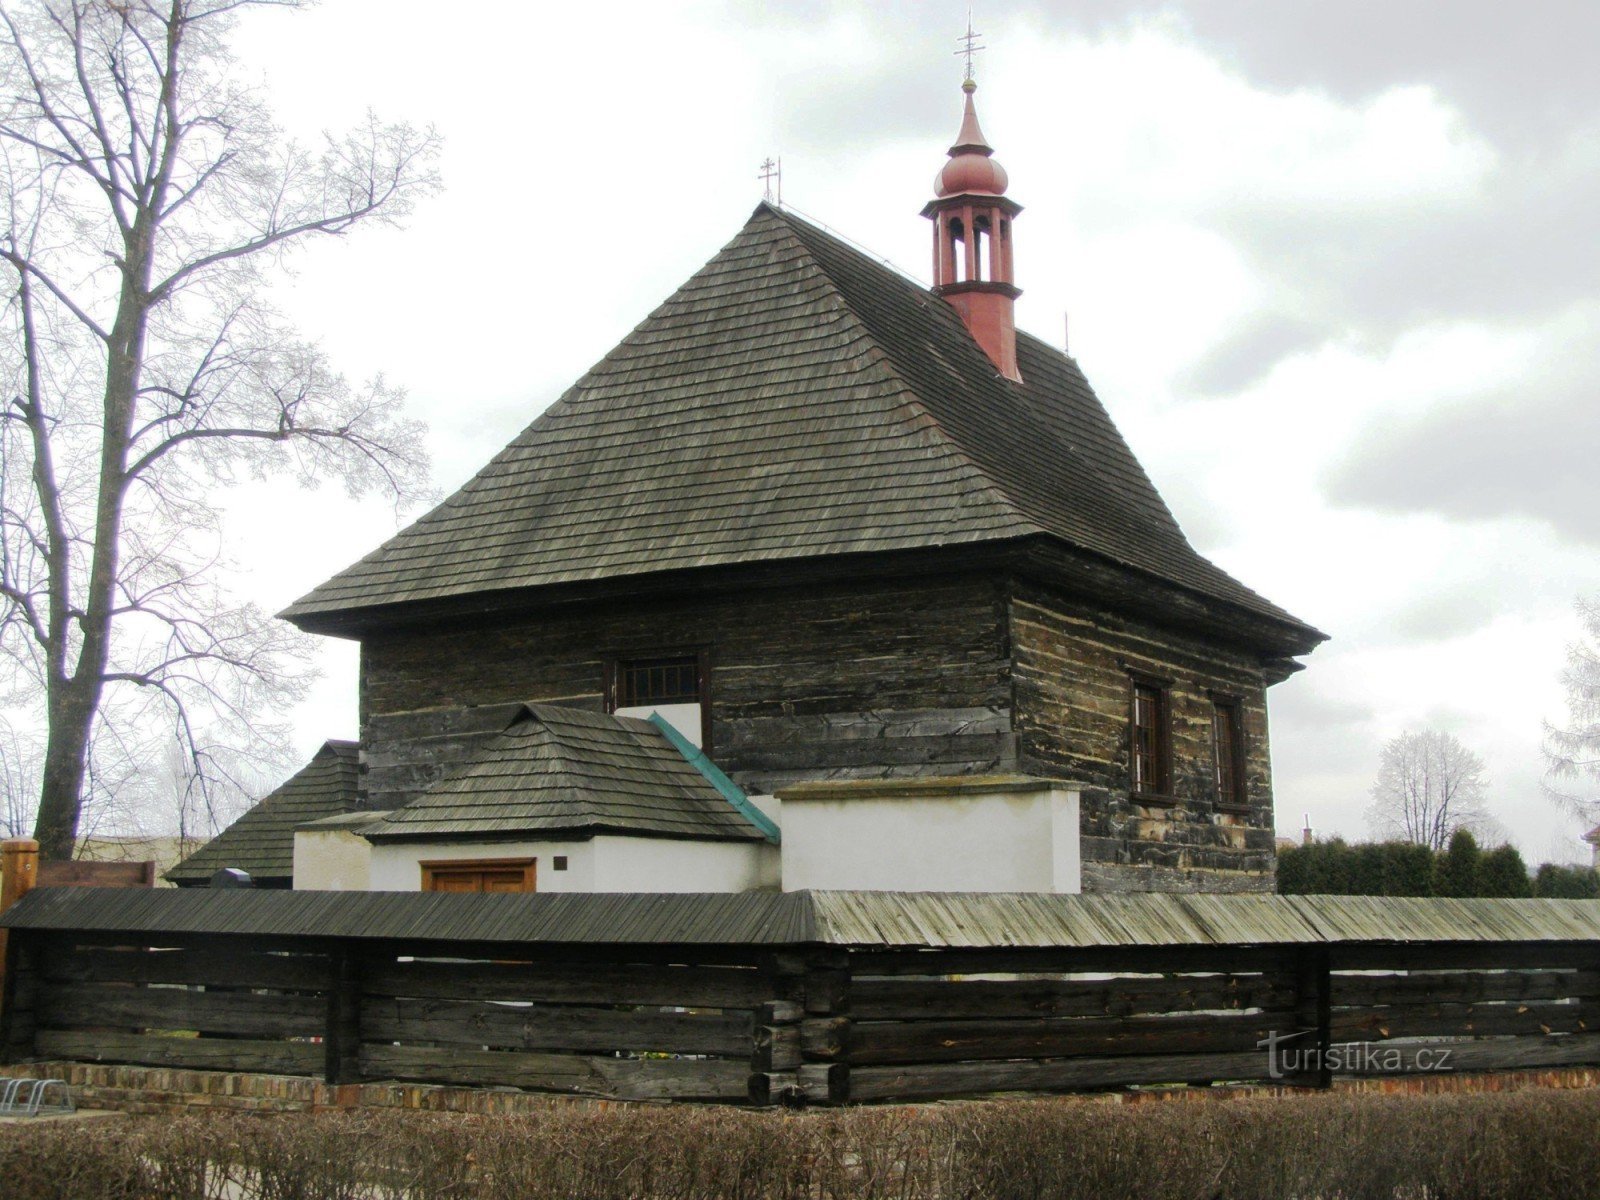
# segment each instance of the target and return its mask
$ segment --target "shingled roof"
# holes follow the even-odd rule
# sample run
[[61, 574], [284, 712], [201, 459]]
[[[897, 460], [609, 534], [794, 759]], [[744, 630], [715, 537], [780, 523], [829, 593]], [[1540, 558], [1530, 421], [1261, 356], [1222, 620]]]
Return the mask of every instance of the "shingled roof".
[[449, 838], [500, 839], [525, 836], [590, 835], [603, 832], [709, 840], [758, 841], [765, 837], [651, 721], [550, 705], [527, 705], [503, 733], [483, 744], [470, 761], [450, 770], [415, 799], [362, 833], [371, 842]]
[[693, 568], [1038, 538], [1051, 539], [1303, 633], [1308, 648], [1322, 636], [1239, 583], [1194, 551], [1072, 359], [1031, 336], [1018, 335], [1021, 384], [1001, 378], [951, 307], [902, 274], [788, 212], [762, 203], [737, 237], [453, 496], [388, 542], [290, 606], [283, 615], [308, 629], [348, 630], [367, 614], [396, 605]]
[[205, 884], [216, 871], [225, 868], [243, 868], [258, 882], [287, 882], [292, 879], [294, 831], [298, 825], [354, 810], [357, 802], [358, 748], [355, 742], [329, 740], [313, 757], [308, 764], [217, 836], [167, 872], [163, 878], [175, 883]]

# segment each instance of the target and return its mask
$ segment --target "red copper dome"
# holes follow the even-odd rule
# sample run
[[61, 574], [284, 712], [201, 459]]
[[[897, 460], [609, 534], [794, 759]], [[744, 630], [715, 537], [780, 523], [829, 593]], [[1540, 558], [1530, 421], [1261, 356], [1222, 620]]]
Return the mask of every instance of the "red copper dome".
[[1005, 169], [992, 157], [993, 151], [986, 141], [978, 123], [973, 98], [976, 85], [971, 79], [962, 84], [966, 95], [963, 119], [956, 141], [949, 151], [950, 159], [935, 178], [934, 189], [937, 197], [968, 193], [1003, 195], [1009, 182]]

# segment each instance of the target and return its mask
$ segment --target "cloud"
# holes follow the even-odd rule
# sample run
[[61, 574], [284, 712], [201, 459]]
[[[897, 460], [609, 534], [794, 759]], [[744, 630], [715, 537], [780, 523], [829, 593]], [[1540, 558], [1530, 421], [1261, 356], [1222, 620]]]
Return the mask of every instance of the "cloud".
[[1547, 360], [1529, 364], [1525, 377], [1490, 381], [1480, 392], [1439, 402], [1410, 417], [1374, 420], [1323, 474], [1324, 493], [1333, 503], [1391, 513], [1432, 513], [1449, 519], [1478, 520], [1519, 517], [1542, 521], [1569, 540], [1600, 545], [1600, 505], [1596, 505], [1596, 479], [1600, 477], [1600, 365], [1591, 348], [1600, 337], [1600, 313], [1593, 313], [1547, 345]]
[[1326, 339], [1327, 333], [1311, 323], [1279, 313], [1261, 312], [1246, 318], [1190, 368], [1180, 383], [1185, 389], [1203, 396], [1231, 395], [1257, 383], [1281, 360], [1294, 354], [1313, 350]]
[[1503, 145], [1561, 137], [1561, 131], [1600, 112], [1600, 83], [1593, 70], [1593, 47], [1600, 42], [1600, 7], [1587, 0], [1537, 0], [1512, 13], [1496, 0], [1350, 0], [1338, 5], [1247, 0], [1045, 0], [1030, 7], [1049, 24], [1099, 32], [1157, 18], [1179, 23], [1189, 38], [1207, 47], [1259, 85], [1287, 91], [1311, 87], [1352, 103], [1397, 86], [1427, 81]]

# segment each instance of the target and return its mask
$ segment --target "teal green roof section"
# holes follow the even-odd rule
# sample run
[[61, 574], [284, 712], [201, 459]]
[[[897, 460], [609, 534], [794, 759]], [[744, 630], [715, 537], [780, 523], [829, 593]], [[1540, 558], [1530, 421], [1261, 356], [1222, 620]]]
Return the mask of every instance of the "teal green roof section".
[[781, 832], [777, 825], [750, 801], [746, 793], [712, 762], [709, 757], [656, 711], [646, 719], [659, 730], [731, 805], [761, 831], [768, 841], [775, 845], [781, 844]]

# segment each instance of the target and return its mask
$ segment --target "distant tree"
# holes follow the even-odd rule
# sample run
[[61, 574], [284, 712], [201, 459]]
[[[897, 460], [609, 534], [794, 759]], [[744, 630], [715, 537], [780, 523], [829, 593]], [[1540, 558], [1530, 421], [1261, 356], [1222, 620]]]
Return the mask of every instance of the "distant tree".
[[1542, 898], [1565, 899], [1600, 899], [1600, 874], [1591, 867], [1545, 863], [1539, 867], [1534, 879], [1533, 889], [1534, 895]]
[[1364, 843], [1350, 844], [1338, 839], [1287, 848], [1279, 854], [1278, 893], [1287, 894], [1426, 896], [1432, 892], [1435, 855], [1425, 847], [1405, 842]]
[[1567, 664], [1560, 677], [1567, 693], [1568, 723], [1559, 726], [1546, 723], [1544, 749], [1546, 764], [1545, 789], [1560, 805], [1591, 826], [1600, 823], [1600, 597], [1578, 601], [1577, 607], [1584, 636], [1568, 647]]
[[1447, 850], [1436, 858], [1435, 869], [1434, 894], [1443, 897], [1473, 897], [1483, 895], [1483, 854], [1471, 832], [1465, 829], [1457, 829], [1451, 837]]
[[1277, 889], [1280, 894], [1343, 894], [1348, 877], [1348, 847], [1342, 839], [1334, 839], [1286, 848], [1278, 856]]
[[38, 796], [37, 767], [40, 751], [34, 739], [0, 721], [0, 836], [7, 838], [28, 836], [33, 826]]
[[1481, 758], [1461, 744], [1451, 733], [1432, 731], [1402, 733], [1385, 744], [1381, 753], [1379, 773], [1371, 792], [1371, 804], [1366, 812], [1369, 824], [1383, 836], [1416, 843], [1437, 852], [1444, 850], [1457, 830], [1478, 831], [1492, 821], [1485, 807], [1486, 769]]
[[[38, 0], [0, 6], [0, 323], [0, 657], [15, 675], [0, 691], [24, 690], [44, 740], [35, 831], [46, 857], [70, 856], [97, 773], [125, 778], [151, 725], [181, 740], [203, 789], [229, 774], [218, 744], [243, 744], [271, 757], [275, 739], [260, 714], [304, 691], [300, 635], [222, 591], [214, 569], [225, 548], [211, 489], [274, 471], [402, 498], [421, 486], [427, 468], [417, 423], [405, 419], [400, 395], [380, 381], [353, 387], [270, 304], [269, 282], [297, 244], [398, 218], [435, 186], [433, 134], [372, 119], [312, 151], [284, 139], [234, 63], [228, 43], [238, 12], [273, 0]], [[120, 761], [96, 763], [96, 746]]]
[[1532, 896], [1532, 884], [1527, 867], [1519, 851], [1508, 843], [1485, 852], [1481, 859], [1478, 895], [1487, 897], [1524, 898]]
[[1409, 842], [1391, 841], [1377, 844], [1381, 857], [1381, 884], [1378, 895], [1421, 897], [1433, 894], [1435, 855], [1428, 847]]

